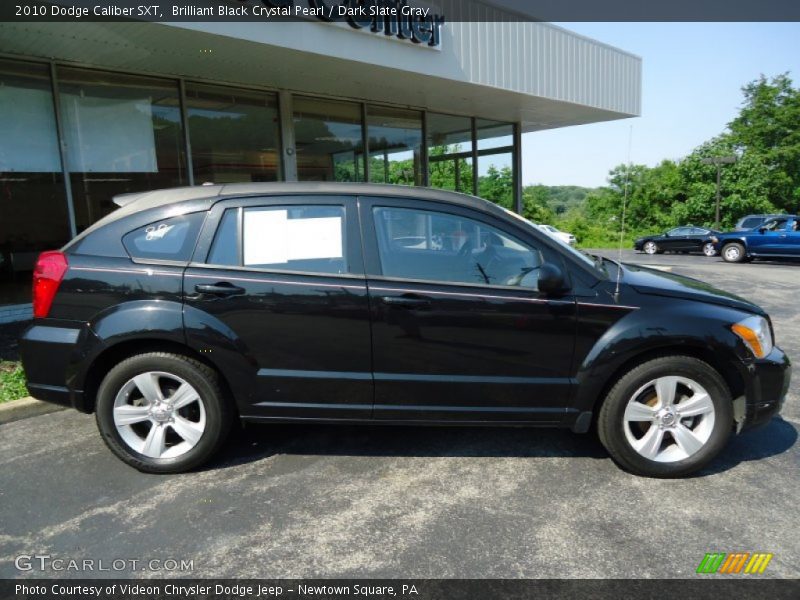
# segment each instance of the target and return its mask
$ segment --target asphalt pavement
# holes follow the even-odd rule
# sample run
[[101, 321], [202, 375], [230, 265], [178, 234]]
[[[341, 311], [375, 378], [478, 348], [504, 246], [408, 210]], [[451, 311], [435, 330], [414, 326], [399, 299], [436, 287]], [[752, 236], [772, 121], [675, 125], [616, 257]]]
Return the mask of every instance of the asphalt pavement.
[[[138, 576], [306, 578], [319, 577], [551, 578], [691, 577], [706, 552], [770, 552], [775, 555], [763, 577], [800, 577], [798, 385], [794, 383], [782, 417], [763, 429], [734, 437], [721, 458], [696, 477], [683, 480], [657, 480], [634, 477], [617, 468], [594, 437], [557, 430], [293, 426], [249, 426], [235, 436], [220, 458], [203, 471], [177, 476], [143, 475], [119, 462], [102, 444], [92, 417], [67, 410], [0, 426], [0, 577], [43, 577], [55, 572], [16, 569], [15, 559], [21, 555], [47, 555], [58, 559], [126, 561], [122, 571], [60, 571], [59, 577]], [[701, 279], [762, 304], [772, 315], [779, 344], [796, 362], [800, 356], [800, 265], [766, 264], [733, 265], [700, 256], [661, 255], [653, 257], [625, 252], [625, 259]], [[191, 570], [148, 570], [149, 561], [192, 561]]]

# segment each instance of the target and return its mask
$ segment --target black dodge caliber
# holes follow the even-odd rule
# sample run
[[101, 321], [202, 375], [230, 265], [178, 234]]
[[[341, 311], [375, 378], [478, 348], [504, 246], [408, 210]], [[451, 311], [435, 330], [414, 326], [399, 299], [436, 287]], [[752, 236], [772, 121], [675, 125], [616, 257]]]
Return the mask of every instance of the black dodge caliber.
[[456, 193], [395, 186], [320, 184], [238, 184], [158, 191], [116, 198], [121, 208], [88, 229], [61, 250], [41, 254], [34, 275], [34, 322], [22, 336], [21, 353], [33, 396], [94, 414], [103, 439], [119, 458], [143, 472], [181, 472], [206, 462], [224, 441], [234, 421], [419, 424], [565, 427], [580, 433], [595, 428], [612, 457], [630, 472], [657, 477], [681, 476], [701, 468], [723, 450], [731, 433], [769, 421], [780, 409], [790, 383], [790, 360], [774, 345], [771, 321], [760, 307], [698, 281], [583, 255], [494, 204]]

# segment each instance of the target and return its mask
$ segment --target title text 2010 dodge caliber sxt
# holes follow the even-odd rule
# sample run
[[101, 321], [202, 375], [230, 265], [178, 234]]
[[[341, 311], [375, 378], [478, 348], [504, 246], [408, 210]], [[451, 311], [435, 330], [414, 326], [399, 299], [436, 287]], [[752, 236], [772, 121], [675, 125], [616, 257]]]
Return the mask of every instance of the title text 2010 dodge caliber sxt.
[[257, 421], [559, 426], [585, 433], [595, 424], [601, 440], [617, 463], [633, 473], [665, 477], [685, 475], [702, 467], [723, 450], [731, 432], [769, 421], [780, 409], [790, 383], [790, 361], [774, 344], [771, 321], [760, 307], [695, 280], [588, 257], [551, 238], [526, 221], [484, 200], [448, 192], [392, 186], [317, 184], [239, 184], [178, 189], [120, 197], [122, 207], [84, 232], [60, 251], [41, 254], [34, 275], [34, 322], [24, 334], [20, 348], [33, 396], [94, 413], [103, 438], [115, 455], [144, 472], [180, 472], [205, 463], [222, 444], [234, 419]]

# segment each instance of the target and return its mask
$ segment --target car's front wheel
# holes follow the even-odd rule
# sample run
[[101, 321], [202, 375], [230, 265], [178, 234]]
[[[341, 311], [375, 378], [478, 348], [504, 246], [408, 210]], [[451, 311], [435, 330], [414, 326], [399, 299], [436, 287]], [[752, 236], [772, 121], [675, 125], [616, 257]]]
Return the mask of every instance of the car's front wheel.
[[744, 262], [746, 255], [745, 250], [743, 245], [738, 243], [731, 243], [724, 246], [721, 253], [723, 258], [726, 262], [737, 263]]
[[703, 254], [708, 257], [712, 257], [716, 256], [717, 252], [712, 242], [707, 242], [703, 245], [702, 250]]
[[108, 372], [98, 389], [96, 408], [96, 421], [105, 443], [119, 458], [140, 471], [154, 473], [177, 473], [187, 471], [204, 463], [217, 451], [229, 431], [232, 417], [216, 372], [204, 364], [184, 356], [166, 353], [148, 353], [134, 356], [122, 361]]
[[725, 382], [716, 370], [701, 360], [686, 356], [668, 356], [646, 362], [630, 370], [611, 389], [602, 405], [598, 418], [598, 433], [603, 444], [617, 463], [630, 472], [646, 476], [666, 478], [684, 476], [702, 468], [720, 452], [727, 442], [732, 430], [733, 420], [732, 398]]

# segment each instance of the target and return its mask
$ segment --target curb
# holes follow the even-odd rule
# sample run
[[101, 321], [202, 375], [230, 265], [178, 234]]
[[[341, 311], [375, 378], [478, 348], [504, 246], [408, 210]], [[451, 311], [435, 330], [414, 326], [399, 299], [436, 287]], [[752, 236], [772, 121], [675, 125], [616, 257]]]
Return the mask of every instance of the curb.
[[31, 397], [27, 397], [17, 400], [0, 404], [0, 425], [55, 412], [65, 410], [66, 407], [56, 405], [37, 400]]

